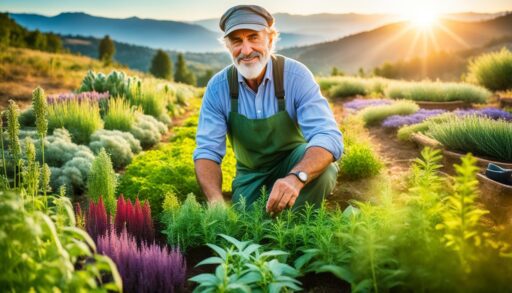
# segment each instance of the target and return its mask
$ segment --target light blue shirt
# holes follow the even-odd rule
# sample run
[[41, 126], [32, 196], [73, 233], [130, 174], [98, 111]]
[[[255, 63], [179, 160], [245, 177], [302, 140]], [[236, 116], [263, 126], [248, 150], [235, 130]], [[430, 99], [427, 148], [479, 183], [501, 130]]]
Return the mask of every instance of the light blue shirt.
[[[307, 147], [317, 146], [326, 149], [333, 155], [335, 160], [339, 159], [343, 151], [342, 135], [326, 100], [321, 94], [319, 87], [312, 74], [304, 64], [289, 58], [285, 58], [284, 71], [285, 108], [290, 116], [299, 126], [307, 142]], [[226, 152], [226, 140], [228, 119], [231, 108], [231, 101], [226, 71], [228, 66], [214, 76], [208, 83], [206, 91], [203, 97], [196, 137], [197, 146], [194, 152], [193, 159], [207, 159], [212, 160], [220, 164]], [[271, 59], [267, 65], [264, 77], [256, 93], [247, 85], [240, 73], [238, 73], [239, 89], [239, 113], [250, 119], [258, 119], [270, 117], [278, 112], [278, 103], [275, 94], [272, 73], [272, 64]]]

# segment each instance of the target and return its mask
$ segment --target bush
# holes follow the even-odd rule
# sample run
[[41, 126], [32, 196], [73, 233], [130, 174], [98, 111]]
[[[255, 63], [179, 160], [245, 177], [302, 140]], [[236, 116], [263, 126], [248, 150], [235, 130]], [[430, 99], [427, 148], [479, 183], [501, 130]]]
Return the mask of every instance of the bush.
[[484, 88], [470, 84], [449, 82], [429, 82], [431, 81], [415, 82], [396, 81], [391, 83], [390, 83], [385, 91], [385, 96], [395, 99], [401, 99], [419, 101], [444, 102], [455, 101], [463, 101], [469, 103], [486, 103], [488, 97], [490, 97], [492, 93]]
[[392, 104], [394, 100], [384, 99], [367, 99], [357, 98], [349, 102], [344, 103], [343, 106], [344, 108], [356, 111], [358, 111], [371, 106], [386, 105]]
[[103, 148], [94, 160], [92, 164], [88, 178], [87, 186], [88, 196], [92, 202], [97, 203], [100, 197], [104, 198], [106, 207], [108, 214], [113, 215], [115, 214], [116, 206], [116, 197], [115, 195], [117, 183], [117, 178], [112, 166], [112, 163], [109, 156]]
[[91, 135], [89, 147], [95, 154], [99, 153], [101, 149], [105, 149], [110, 156], [114, 167], [117, 169], [123, 168], [131, 162], [134, 155], [142, 151], [140, 143], [131, 133], [114, 130], [99, 130]]
[[373, 106], [368, 107], [359, 112], [359, 114], [362, 118], [366, 126], [375, 125], [379, 123], [383, 120], [390, 116], [395, 115], [406, 115], [414, 113], [420, 109], [413, 101], [402, 100], [389, 105], [385, 105]]
[[340, 175], [351, 180], [357, 180], [374, 176], [378, 174], [382, 168], [382, 164], [372, 149], [368, 144], [360, 143], [354, 143], [346, 146], [346, 151], [339, 162], [340, 168]]
[[358, 78], [351, 78], [347, 77], [342, 79], [337, 83], [330, 88], [329, 93], [329, 97], [342, 98], [352, 96], [361, 95], [365, 95], [368, 93], [366, 87], [365, 80]]
[[167, 131], [167, 127], [162, 123], [157, 120], [153, 117], [148, 115], [141, 114], [137, 114], [135, 122], [130, 131], [133, 136], [140, 141], [142, 147], [147, 148], [152, 146], [158, 143], [161, 139], [161, 135]]
[[438, 115], [432, 116], [419, 123], [408, 125], [403, 126], [398, 130], [397, 135], [397, 139], [404, 141], [409, 141], [414, 133], [426, 133], [429, 129], [429, 125], [432, 123], [440, 123], [445, 121], [455, 114], [448, 112]]
[[132, 89], [131, 97], [130, 102], [131, 100], [132, 105], [140, 106], [146, 115], [150, 115], [162, 122], [168, 125], [171, 121], [170, 118], [166, 112], [166, 106], [171, 97], [168, 97], [169, 93], [162, 89], [158, 89], [159, 85], [154, 82], [145, 81], [144, 83], [138, 81], [136, 85]]
[[512, 52], [505, 48], [502, 48], [501, 51], [484, 54], [469, 62], [468, 69], [468, 81], [474, 82], [494, 91], [512, 89]]
[[[45, 161], [51, 168], [51, 185], [54, 191], [58, 190], [62, 185], [66, 186], [66, 191], [68, 195], [81, 193], [85, 188], [90, 168], [94, 159], [94, 155], [88, 147], [81, 145], [77, 145], [72, 142], [69, 133], [66, 129], [55, 129], [53, 135], [45, 137]], [[41, 159], [41, 151], [38, 147], [38, 159]], [[35, 142], [35, 146], [39, 147], [40, 143]]]
[[104, 118], [104, 128], [110, 130], [114, 130], [129, 131], [132, 127], [135, 121], [135, 111], [126, 100], [119, 98], [114, 98], [109, 100], [108, 105], [108, 110]]
[[99, 104], [92, 102], [80, 102], [76, 100], [70, 100], [60, 103], [50, 104], [48, 110], [48, 127], [50, 131], [52, 131], [57, 128], [65, 128], [69, 131], [74, 142], [80, 144], [87, 144], [89, 141], [90, 135], [97, 130], [103, 128], [103, 122], [100, 115]]
[[431, 110], [425, 109], [420, 109], [415, 113], [408, 115], [394, 115], [387, 118], [383, 121], [382, 126], [388, 128], [398, 128], [407, 125], [416, 124], [422, 122], [428, 118], [439, 115], [445, 112], [445, 110], [441, 110], [435, 109]]
[[512, 162], [512, 124], [503, 120], [492, 120], [484, 117], [472, 116], [465, 116], [463, 117], [450, 117], [446, 122], [440, 123], [430, 123], [428, 135], [442, 143], [444, 147], [451, 150], [465, 152], [470, 152], [476, 155], [487, 156], [495, 160], [508, 162]]
[[35, 123], [36, 119], [34, 109], [33, 107], [29, 107], [20, 113], [19, 120], [19, 124], [20, 122], [21, 126], [30, 127], [35, 127]]
[[114, 71], [110, 72], [107, 76], [102, 73], [96, 73], [90, 69], [87, 74], [82, 81], [82, 82], [78, 91], [81, 92], [89, 92], [93, 91], [100, 92], [109, 92], [111, 97], [121, 97], [130, 98], [131, 92], [131, 87], [136, 81], [136, 79], [128, 76], [123, 72], [119, 71]]

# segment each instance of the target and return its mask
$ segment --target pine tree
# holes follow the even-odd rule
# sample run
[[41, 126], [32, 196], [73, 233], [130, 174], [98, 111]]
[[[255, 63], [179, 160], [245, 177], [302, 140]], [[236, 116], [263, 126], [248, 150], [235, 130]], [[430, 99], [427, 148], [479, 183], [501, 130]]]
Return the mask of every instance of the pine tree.
[[172, 80], [172, 64], [170, 59], [167, 53], [166, 53], [162, 50], [158, 50], [153, 58], [151, 63], [150, 72], [156, 77], [165, 79], [170, 80]]
[[197, 85], [201, 87], [205, 87], [206, 86], [208, 82], [214, 74], [213, 70], [209, 69], [201, 76], [200, 76], [197, 82]]
[[196, 86], [196, 78], [194, 74], [188, 69], [184, 56], [181, 52], [177, 57], [176, 68], [175, 72], [174, 79], [176, 82], [180, 82]]
[[99, 45], [99, 60], [103, 61], [105, 65], [108, 65], [112, 63], [113, 57], [115, 53], [115, 46], [113, 42], [107, 34], [101, 41]]

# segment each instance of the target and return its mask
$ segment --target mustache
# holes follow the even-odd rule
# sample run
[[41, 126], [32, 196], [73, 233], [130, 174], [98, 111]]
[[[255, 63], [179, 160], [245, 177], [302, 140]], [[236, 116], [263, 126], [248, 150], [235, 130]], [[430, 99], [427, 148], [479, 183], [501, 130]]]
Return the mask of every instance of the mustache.
[[259, 57], [261, 60], [262, 54], [256, 51], [254, 51], [247, 55], [246, 55], [242, 53], [236, 58], [236, 62], [239, 63], [240, 63], [240, 60], [244, 58], [250, 58]]

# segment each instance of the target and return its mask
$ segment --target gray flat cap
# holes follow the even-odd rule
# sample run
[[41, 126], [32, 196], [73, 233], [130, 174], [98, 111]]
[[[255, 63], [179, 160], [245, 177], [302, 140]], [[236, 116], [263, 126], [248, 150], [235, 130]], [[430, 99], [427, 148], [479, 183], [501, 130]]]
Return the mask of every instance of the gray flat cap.
[[227, 10], [223, 15], [220, 20], [219, 25], [225, 36], [229, 35], [233, 31], [241, 29], [248, 29], [258, 31], [268, 28], [272, 26], [274, 22], [274, 18], [267, 10], [262, 7], [255, 5], [237, 5]]

